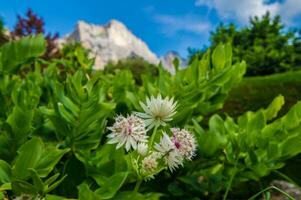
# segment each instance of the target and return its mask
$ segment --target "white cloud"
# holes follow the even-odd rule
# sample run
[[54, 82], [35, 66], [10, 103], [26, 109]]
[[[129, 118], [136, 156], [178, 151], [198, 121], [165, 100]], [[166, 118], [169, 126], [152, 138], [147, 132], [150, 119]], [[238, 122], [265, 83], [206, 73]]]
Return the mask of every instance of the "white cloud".
[[205, 20], [199, 16], [195, 15], [186, 15], [182, 16], [168, 15], [164, 15], [156, 14], [153, 16], [156, 22], [161, 24], [162, 32], [167, 35], [174, 35], [180, 32], [183, 32], [197, 34], [207, 34], [211, 28], [211, 24], [207, 21], [209, 20]]
[[[283, 18], [285, 22], [291, 25], [295, 25], [295, 22], [293, 21], [296, 16], [301, 14], [301, 0], [286, 0], [281, 6], [280, 12], [276, 14], [280, 14], [282, 18]], [[300, 20], [296, 23], [300, 23], [301, 20], [299, 19]]]
[[238, 22], [243, 24], [248, 22], [250, 16], [261, 16], [268, 11], [270, 12], [272, 16], [281, 15], [285, 22], [289, 24], [293, 23], [292, 21], [294, 17], [301, 13], [301, 0], [286, 0], [282, 3], [277, 1], [273, 3], [267, 4], [265, 0], [196, 0], [195, 5], [198, 6], [206, 6], [210, 9], [215, 9], [220, 17], [226, 19], [233, 19], [238, 21]]

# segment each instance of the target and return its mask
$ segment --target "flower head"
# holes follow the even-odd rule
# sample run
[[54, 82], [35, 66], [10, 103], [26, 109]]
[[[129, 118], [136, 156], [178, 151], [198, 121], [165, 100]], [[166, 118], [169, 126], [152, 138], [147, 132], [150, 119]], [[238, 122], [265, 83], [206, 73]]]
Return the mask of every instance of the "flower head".
[[156, 171], [158, 167], [158, 160], [162, 155], [160, 153], [156, 152], [152, 152], [149, 156], [145, 157], [141, 162], [141, 169], [142, 175], [149, 178], [153, 178], [153, 175]]
[[179, 165], [183, 165], [183, 161], [184, 159], [182, 155], [178, 150], [175, 145], [175, 144], [171, 139], [166, 133], [163, 133], [163, 137], [161, 138], [160, 143], [155, 144], [155, 149], [163, 155], [163, 158], [165, 162], [168, 166], [171, 171], [175, 170]]
[[125, 145], [125, 148], [128, 152], [131, 147], [136, 150], [138, 146], [138, 143], [143, 143], [147, 142], [148, 135], [147, 137], [146, 132], [144, 121], [145, 120], [143, 120], [135, 115], [130, 115], [126, 117], [120, 116], [118, 116], [115, 120], [115, 122], [112, 127], [108, 127], [108, 129], [112, 131], [107, 137], [109, 138], [108, 144], [112, 144], [117, 143], [117, 149], [124, 145]]
[[172, 141], [177, 149], [180, 153], [185, 159], [190, 160], [194, 156], [196, 148], [196, 142], [194, 136], [190, 133], [187, 130], [183, 129], [182, 130], [178, 128], [172, 128], [171, 130], [173, 135], [172, 137]]
[[139, 117], [143, 118], [145, 121], [146, 126], [150, 129], [155, 126], [159, 126], [160, 125], [165, 126], [167, 121], [171, 121], [176, 112], [176, 107], [177, 103], [171, 98], [165, 97], [167, 98], [162, 98], [161, 95], [156, 96], [158, 97], [151, 96], [151, 98], [147, 98], [146, 100], [146, 104], [140, 102], [140, 104], [144, 111], [144, 113], [136, 113]]

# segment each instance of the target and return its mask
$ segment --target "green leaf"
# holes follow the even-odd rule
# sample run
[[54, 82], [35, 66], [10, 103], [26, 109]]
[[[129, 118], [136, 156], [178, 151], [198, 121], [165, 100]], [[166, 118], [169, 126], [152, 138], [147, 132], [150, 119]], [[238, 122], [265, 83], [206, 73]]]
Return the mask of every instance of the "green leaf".
[[47, 179], [44, 183], [45, 185], [49, 185], [53, 183], [60, 175], [61, 174], [57, 173]]
[[[68, 200], [67, 198], [55, 195], [48, 195], [50, 194], [46, 195], [45, 199], [48, 200]], [[72, 199], [68, 199], [70, 200]]]
[[301, 126], [299, 126], [299, 128], [291, 132], [289, 137], [282, 142], [281, 143], [279, 146], [280, 152], [281, 150], [281, 155], [285, 157], [285, 158], [292, 157], [300, 153], [301, 151]]
[[230, 43], [227, 43], [225, 46], [225, 52], [226, 62], [226, 66], [231, 66], [232, 62], [232, 47]]
[[265, 115], [268, 121], [269, 120], [270, 120], [276, 117], [278, 113], [284, 104], [285, 103], [284, 98], [282, 95], [279, 95], [279, 96], [275, 98], [265, 111]]
[[14, 177], [22, 179], [22, 178], [26, 178], [30, 176], [28, 169], [31, 168], [35, 168], [40, 159], [42, 155], [43, 149], [43, 144], [41, 139], [36, 137], [35, 137], [23, 144], [18, 151], [18, 155], [12, 170], [13, 174]]
[[96, 190], [96, 193], [102, 197], [104, 199], [109, 199], [113, 197], [121, 187], [124, 183], [128, 175], [128, 172], [119, 172], [110, 177], [106, 183], [100, 189]]
[[9, 115], [7, 121], [10, 125], [13, 131], [14, 137], [14, 141], [18, 147], [19, 144], [22, 144], [27, 137], [30, 131], [31, 127], [31, 123], [33, 118], [33, 114], [34, 114], [32, 110], [25, 110], [22, 108], [18, 106], [15, 106], [13, 109], [12, 113]]
[[64, 105], [62, 103], [58, 102], [58, 110], [61, 117], [69, 123], [74, 124], [76, 123], [76, 120], [72, 113], [66, 109]]
[[46, 47], [46, 43], [42, 34], [41, 34], [37, 36], [30, 36], [22, 38], [19, 40], [10, 42], [3, 45], [0, 49], [1, 54], [0, 59], [0, 66], [2, 66], [2, 70], [9, 73], [13, 73], [17, 71], [21, 66], [23, 64], [27, 62], [32, 59], [36, 58], [39, 56], [43, 55], [44, 52]]
[[216, 73], [222, 70], [224, 67], [226, 63], [225, 46], [221, 44], [219, 44], [215, 49], [212, 54], [212, 62]]
[[210, 61], [210, 51], [209, 51], [205, 53], [202, 58], [199, 62], [198, 64], [199, 66], [198, 65], [199, 71], [199, 78], [202, 80], [208, 78], [209, 78]]
[[38, 173], [40, 177], [46, 177], [52, 171], [55, 166], [61, 159], [66, 153], [70, 151], [70, 149], [59, 150], [55, 148], [48, 148], [47, 150], [43, 151], [43, 153], [41, 157], [37, 163], [35, 167], [35, 169]]
[[46, 177], [52, 171], [54, 167], [59, 161], [65, 153], [69, 152], [69, 149], [59, 150], [55, 148], [51, 147], [45, 149], [44, 144], [41, 139], [37, 137], [33, 137], [33, 138], [22, 145], [18, 151], [18, 155], [16, 159], [15, 163], [13, 167], [13, 174], [15, 178], [25, 179], [29, 177], [29, 169], [34, 170], [38, 173], [39, 177]]
[[12, 190], [11, 183], [7, 183], [0, 185], [0, 192], [10, 190]]
[[19, 179], [14, 179], [12, 183], [12, 188], [13, 192], [17, 195], [24, 194], [36, 194], [38, 193], [37, 188], [33, 185], [23, 180]]
[[78, 185], [79, 194], [79, 198], [77, 199], [82, 200], [102, 200], [103, 198], [99, 195], [91, 190], [90, 190], [89, 186], [85, 183], [84, 183], [79, 186]]
[[217, 115], [215, 115], [209, 119], [209, 131], [205, 132], [195, 120], [194, 123], [194, 129], [196, 133], [196, 137], [198, 142], [198, 148], [203, 155], [208, 156], [212, 156], [218, 149], [222, 149], [226, 143], [227, 139], [225, 135], [225, 128], [223, 122], [223, 120]]
[[160, 198], [160, 197], [164, 196], [163, 194], [159, 193], [150, 193], [142, 194], [137, 192], [131, 191], [124, 191], [119, 193], [113, 198], [111, 199], [116, 200], [134, 200], [132, 199], [139, 200], [159, 200]]
[[142, 194], [137, 192], [129, 191], [123, 191], [125, 192], [121, 192], [116, 195], [117, 196], [112, 199], [115, 200], [134, 200], [132, 199], [139, 200], [146, 200], [145, 196]]
[[47, 193], [51, 192], [53, 190], [61, 184], [67, 176], [66, 174], [65, 176], [64, 176], [60, 179], [52, 184], [53, 185], [48, 186], [48, 188], [43, 192]]
[[12, 176], [11, 172], [11, 168], [9, 164], [2, 160], [0, 160], [0, 184], [9, 183], [11, 180], [11, 176]]
[[33, 181], [34, 185], [37, 189], [37, 190], [39, 193], [43, 193], [44, 189], [44, 185], [43, 182], [36, 171], [33, 169], [28, 169], [31, 175], [31, 177]]

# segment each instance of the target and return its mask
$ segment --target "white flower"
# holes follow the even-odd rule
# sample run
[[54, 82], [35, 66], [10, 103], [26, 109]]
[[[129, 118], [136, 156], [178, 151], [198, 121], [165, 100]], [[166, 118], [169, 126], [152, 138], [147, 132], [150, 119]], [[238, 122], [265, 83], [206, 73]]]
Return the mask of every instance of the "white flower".
[[147, 153], [148, 149], [148, 145], [145, 143], [139, 143], [137, 147], [137, 151], [140, 155], [145, 156]]
[[165, 126], [167, 121], [171, 121], [176, 112], [176, 107], [177, 103], [171, 98], [165, 97], [167, 98], [162, 98], [161, 95], [156, 96], [158, 97], [151, 96], [151, 98], [147, 98], [146, 100], [146, 104], [140, 102], [140, 104], [144, 111], [144, 113], [135, 113], [141, 118], [145, 119], [145, 123], [148, 128], [149, 129], [150, 129], [155, 126], [161, 126], [159, 125]]
[[158, 167], [158, 160], [162, 155], [160, 153], [156, 152], [152, 152], [151, 154], [143, 159], [141, 163], [141, 172], [143, 176], [145, 176], [146, 179], [151, 178], [153, 178], [153, 175], [156, 171]]
[[183, 165], [183, 157], [176, 147], [175, 145], [169, 136], [165, 133], [163, 133], [163, 137], [161, 138], [160, 143], [155, 144], [155, 149], [161, 153], [165, 162], [168, 166], [171, 171], [175, 170], [179, 165]]
[[195, 155], [196, 145], [196, 141], [193, 135], [187, 131], [188, 130], [182, 129], [182, 130], [178, 128], [172, 128], [171, 130], [173, 134], [172, 141], [176, 147], [177, 149], [184, 158], [188, 160], [192, 160], [190, 159]]
[[146, 131], [145, 127], [144, 120], [143, 120], [135, 115], [129, 115], [128, 117], [118, 116], [115, 120], [115, 122], [112, 127], [107, 128], [113, 132], [111, 133], [107, 136], [109, 139], [108, 143], [113, 144], [117, 143], [117, 145], [116, 150], [125, 144], [125, 148], [128, 152], [131, 147], [136, 150], [138, 145], [138, 143], [146, 143], [147, 141], [148, 136], [146, 135]]

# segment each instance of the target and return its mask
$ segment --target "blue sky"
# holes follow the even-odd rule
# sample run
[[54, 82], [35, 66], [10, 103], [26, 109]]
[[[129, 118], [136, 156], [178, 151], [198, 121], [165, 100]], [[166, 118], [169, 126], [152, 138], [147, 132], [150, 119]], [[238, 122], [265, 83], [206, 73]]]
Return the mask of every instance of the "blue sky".
[[273, 15], [280, 14], [285, 22], [288, 26], [301, 28], [301, 0], [84, 0], [22, 0], [0, 0], [0, 15], [4, 20], [7, 27], [12, 28], [16, 21], [16, 15], [25, 13], [27, 8], [31, 8], [39, 15], [43, 17], [46, 23], [46, 31], [57, 32], [62, 36], [72, 31], [77, 21], [82, 20], [92, 23], [99, 24], [105, 24], [111, 19], [116, 19], [121, 21], [135, 34], [146, 42], [152, 51], [159, 55], [163, 55], [170, 50], [176, 50], [183, 56], [187, 56], [187, 47], [200, 48], [209, 44], [208, 39], [211, 31], [221, 22], [227, 23], [233, 22], [240, 26], [245, 25], [248, 21], [249, 16], [256, 15], [261, 15], [270, 10]]

